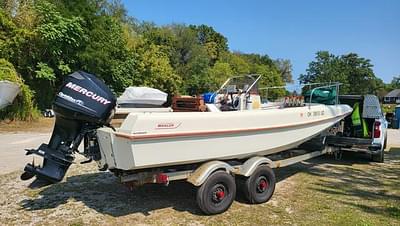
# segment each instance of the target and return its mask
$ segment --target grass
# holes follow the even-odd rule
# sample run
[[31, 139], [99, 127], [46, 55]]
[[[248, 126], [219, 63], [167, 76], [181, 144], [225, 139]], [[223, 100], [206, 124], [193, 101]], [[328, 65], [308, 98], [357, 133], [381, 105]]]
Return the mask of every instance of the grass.
[[39, 119], [32, 121], [12, 121], [6, 120], [0, 121], [0, 133], [3, 132], [51, 132], [53, 128], [54, 124], [54, 118], [50, 118], [40, 117]]
[[240, 194], [227, 212], [216, 216], [203, 216], [195, 202], [195, 189], [187, 183], [180, 182], [171, 184], [167, 187], [148, 185], [130, 191], [111, 174], [97, 171], [95, 164], [73, 165], [66, 180], [60, 183], [33, 190], [25, 188], [29, 185], [18, 180], [18, 172], [0, 176], [0, 215], [3, 224], [13, 224], [17, 225], [30, 223], [47, 225], [52, 224], [79, 225], [119, 225], [152, 224], [157, 225], [174, 224], [249, 225], [310, 225], [314, 224], [323, 225], [400, 225], [400, 148], [392, 148], [385, 155], [385, 163], [371, 163], [363, 155], [345, 154], [342, 160], [335, 160], [330, 156], [326, 156], [280, 169], [275, 171], [279, 181], [274, 196], [268, 203], [257, 205], [248, 205]]
[[83, 226], [84, 224], [82, 220], [78, 220], [78, 221], [73, 222], [68, 225], [70, 226]]

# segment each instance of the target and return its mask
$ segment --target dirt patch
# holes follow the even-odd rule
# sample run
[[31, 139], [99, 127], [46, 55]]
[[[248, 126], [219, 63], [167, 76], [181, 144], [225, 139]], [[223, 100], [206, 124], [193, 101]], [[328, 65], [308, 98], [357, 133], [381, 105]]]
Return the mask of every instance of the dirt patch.
[[53, 118], [47, 118], [41, 117], [37, 120], [29, 122], [23, 121], [10, 121], [6, 120], [0, 121], [0, 133], [5, 132], [36, 132], [45, 133], [52, 132], [52, 131], [54, 124], [55, 119]]

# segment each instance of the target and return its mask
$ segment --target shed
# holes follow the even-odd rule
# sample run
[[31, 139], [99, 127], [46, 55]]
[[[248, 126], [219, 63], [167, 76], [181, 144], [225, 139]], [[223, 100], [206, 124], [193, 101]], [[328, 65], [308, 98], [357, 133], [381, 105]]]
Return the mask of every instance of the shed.
[[384, 97], [384, 103], [389, 104], [400, 103], [400, 89], [395, 89], [391, 91], [386, 95]]

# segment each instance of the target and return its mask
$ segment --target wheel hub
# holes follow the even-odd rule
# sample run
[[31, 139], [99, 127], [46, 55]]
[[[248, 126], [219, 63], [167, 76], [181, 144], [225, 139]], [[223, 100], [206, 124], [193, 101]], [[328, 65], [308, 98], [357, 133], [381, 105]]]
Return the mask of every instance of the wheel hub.
[[218, 191], [216, 194], [217, 198], [222, 199], [223, 199], [225, 195], [224, 191]]
[[268, 182], [266, 178], [264, 177], [260, 177], [257, 183], [257, 192], [261, 193], [266, 191], [268, 188]]
[[212, 200], [217, 203], [221, 202], [226, 196], [226, 190], [225, 186], [221, 185], [217, 185], [214, 189], [213, 193], [212, 194]]

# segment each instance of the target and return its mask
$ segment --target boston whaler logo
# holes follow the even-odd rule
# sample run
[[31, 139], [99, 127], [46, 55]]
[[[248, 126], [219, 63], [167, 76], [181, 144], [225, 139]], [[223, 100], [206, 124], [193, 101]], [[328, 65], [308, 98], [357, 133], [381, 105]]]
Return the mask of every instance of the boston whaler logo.
[[180, 126], [182, 124], [180, 123], [176, 123], [168, 122], [166, 123], [159, 123], [156, 125], [156, 129], [174, 129]]
[[[106, 105], [112, 102], [103, 97], [93, 92], [71, 82], [70, 82], [65, 86], [67, 87], [74, 91], [86, 96], [98, 102], [104, 104], [102, 105]], [[69, 96], [70, 98], [75, 99], [73, 98]]]

